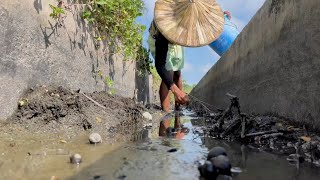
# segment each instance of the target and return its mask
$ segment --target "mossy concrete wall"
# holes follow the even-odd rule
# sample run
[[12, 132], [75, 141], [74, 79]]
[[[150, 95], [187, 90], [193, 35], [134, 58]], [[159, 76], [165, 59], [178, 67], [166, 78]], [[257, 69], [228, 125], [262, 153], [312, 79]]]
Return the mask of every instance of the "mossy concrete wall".
[[49, 16], [52, 11], [48, 4], [57, 5], [57, 1], [53, 0], [1, 0], [0, 7], [0, 115], [0, 119], [5, 119], [13, 113], [17, 106], [17, 103], [22, 93], [29, 87], [37, 85], [61, 85], [73, 89], [80, 89], [85, 92], [102, 91], [107, 89], [103, 79], [98, 72], [101, 71], [103, 75], [111, 78], [114, 82], [114, 86], [116, 93], [127, 97], [133, 97], [136, 87], [137, 89], [135, 72], [136, 64], [133, 60], [124, 62], [122, 55], [114, 55], [112, 51], [106, 43], [102, 43], [99, 49], [96, 49], [96, 44], [93, 37], [92, 30], [79, 16], [82, 10], [83, 6], [72, 6], [70, 13], [69, 10], [63, 24], [60, 27], [57, 22]]

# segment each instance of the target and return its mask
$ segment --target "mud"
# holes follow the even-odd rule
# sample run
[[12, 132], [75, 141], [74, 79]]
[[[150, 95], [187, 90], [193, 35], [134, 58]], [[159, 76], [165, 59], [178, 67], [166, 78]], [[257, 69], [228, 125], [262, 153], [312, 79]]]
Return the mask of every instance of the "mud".
[[77, 91], [73, 91], [60, 87], [48, 87], [43, 86], [29, 89], [19, 100], [17, 110], [8, 121], [11, 126], [14, 125], [25, 129], [31, 132], [44, 134], [45, 133], [61, 133], [70, 136], [75, 136], [80, 132], [86, 131], [99, 133], [105, 137], [114, 137], [115, 135], [122, 136], [121, 138], [128, 138], [127, 135], [131, 134], [139, 128], [143, 127], [143, 123], [147, 123], [141, 114], [148, 109], [137, 103], [132, 99], [122, 97], [104, 92], [87, 93], [83, 93], [79, 90]]
[[[125, 98], [103, 92], [87, 93], [83, 93], [80, 91], [73, 91], [60, 87], [51, 87], [40, 86], [27, 90], [17, 103], [17, 111], [6, 121], [0, 122], [0, 179], [50, 179], [51, 176], [66, 177], [76, 174], [77, 172], [101, 158], [107, 153], [113, 151], [126, 142], [135, 140], [142, 136], [144, 132], [143, 129], [147, 124], [152, 126], [160, 113], [153, 104], [145, 107], [135, 102], [133, 99]], [[77, 152], [84, 157], [80, 167], [70, 164], [69, 157]], [[95, 145], [90, 144], [88, 136], [92, 133], [99, 133], [102, 138], [102, 143]], [[147, 120], [141, 115], [146, 111], [152, 114], [154, 120]]]

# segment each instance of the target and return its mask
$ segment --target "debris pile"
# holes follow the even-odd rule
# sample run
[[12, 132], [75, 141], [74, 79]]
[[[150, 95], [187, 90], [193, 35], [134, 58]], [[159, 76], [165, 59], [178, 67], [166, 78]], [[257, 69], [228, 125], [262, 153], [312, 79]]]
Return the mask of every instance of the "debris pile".
[[[49, 86], [39, 86], [28, 89], [18, 102], [17, 111], [12, 115], [10, 122], [19, 125], [32, 132], [44, 134], [44, 132], [49, 133], [63, 133], [69, 136], [76, 136], [83, 131], [96, 132], [103, 136], [113, 137], [118, 136], [122, 139], [130, 139], [132, 134], [138, 130], [143, 128], [143, 124], [149, 121], [143, 117], [143, 114], [147, 109], [137, 103], [132, 99], [122, 97], [104, 92], [85, 93], [80, 90], [73, 91], [63, 87]], [[93, 143], [97, 143], [101, 142], [101, 138], [96, 135], [92, 135], [90, 142]], [[152, 118], [150, 114], [148, 114], [148, 118]]]
[[225, 111], [219, 110], [214, 113], [207, 111], [205, 107], [194, 106], [190, 107], [196, 112], [197, 116], [201, 115], [205, 118], [205, 122], [203, 131], [205, 136], [229, 140], [237, 140], [245, 144], [248, 144], [252, 147], [260, 149], [260, 150], [288, 156], [288, 161], [292, 163], [300, 163], [305, 161], [310, 162], [320, 167], [320, 137], [310, 131], [303, 125], [298, 125], [279, 117], [272, 116], [268, 116], [246, 115], [240, 111], [240, 107], [239, 98], [231, 94], [227, 94], [230, 98], [231, 102], [229, 107]]
[[208, 179], [223, 179], [227, 180], [232, 179], [232, 176], [242, 172], [239, 168], [232, 168], [232, 166], [228, 157], [225, 149], [221, 147], [213, 147], [209, 152], [207, 156], [207, 160], [201, 165], [198, 168], [198, 169], [200, 173], [201, 179], [207, 180]]

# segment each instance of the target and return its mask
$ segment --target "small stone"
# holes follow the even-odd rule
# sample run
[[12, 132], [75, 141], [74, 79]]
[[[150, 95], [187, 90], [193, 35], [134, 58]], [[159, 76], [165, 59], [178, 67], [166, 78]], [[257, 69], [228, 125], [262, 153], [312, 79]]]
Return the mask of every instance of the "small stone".
[[143, 115], [143, 117], [149, 120], [152, 120], [152, 116], [149, 112], [145, 112], [141, 115]]
[[172, 153], [173, 152], [177, 152], [178, 151], [177, 148], [173, 148], [169, 150], [166, 152]]
[[232, 173], [236, 173], [237, 174], [242, 173], [242, 169], [239, 167], [232, 167], [231, 170]]
[[126, 179], [127, 176], [126, 175], [122, 175], [117, 178], [123, 180]]
[[98, 175], [97, 175], [92, 178], [95, 180], [100, 179], [102, 177]]
[[231, 166], [232, 168], [230, 161], [228, 157], [223, 155], [220, 155], [216, 157], [211, 159], [210, 161], [212, 162], [213, 166], [219, 169], [220, 174], [227, 175], [231, 175]]
[[206, 162], [202, 165], [198, 167], [199, 173], [200, 171], [200, 176], [205, 179], [216, 179], [216, 178], [218, 174], [219, 173], [217, 168], [214, 167], [211, 161], [204, 161]]
[[211, 160], [210, 159], [218, 156], [221, 155], [227, 156], [226, 151], [223, 147], [216, 147], [212, 148], [209, 152], [208, 157], [207, 155], [207, 160]]
[[82, 158], [80, 154], [75, 154], [70, 157], [70, 162], [73, 164], [80, 164], [82, 162]]
[[94, 133], [90, 134], [89, 138], [89, 142], [92, 144], [101, 143], [102, 142], [102, 138], [101, 137], [98, 133]]

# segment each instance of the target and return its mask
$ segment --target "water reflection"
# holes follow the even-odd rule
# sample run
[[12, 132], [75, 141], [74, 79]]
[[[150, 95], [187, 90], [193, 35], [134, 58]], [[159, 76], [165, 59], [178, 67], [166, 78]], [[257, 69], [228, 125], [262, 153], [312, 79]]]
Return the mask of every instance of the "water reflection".
[[181, 124], [181, 118], [179, 112], [176, 112], [173, 119], [169, 117], [165, 117], [160, 123], [159, 128], [159, 136], [162, 137], [174, 138], [179, 139], [183, 139], [184, 136], [189, 133], [190, 129], [189, 128], [184, 126], [182, 122]]

